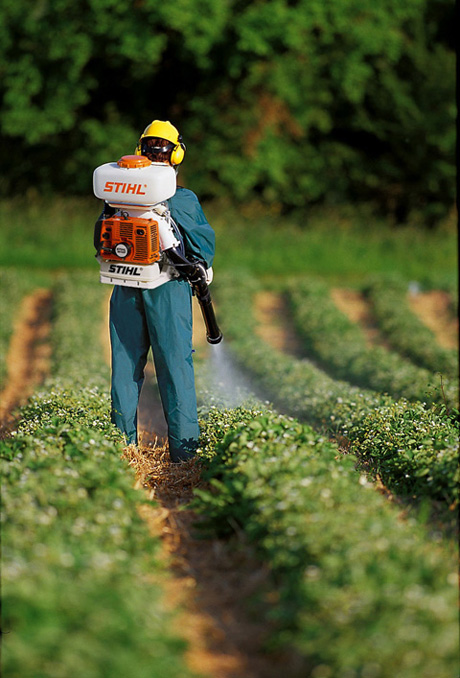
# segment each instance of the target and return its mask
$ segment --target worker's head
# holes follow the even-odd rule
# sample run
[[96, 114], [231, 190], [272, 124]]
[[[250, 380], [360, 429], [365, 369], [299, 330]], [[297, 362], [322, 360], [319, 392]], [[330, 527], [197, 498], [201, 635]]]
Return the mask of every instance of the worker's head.
[[138, 155], [144, 155], [153, 162], [157, 162], [168, 163], [174, 167], [180, 165], [184, 158], [186, 147], [178, 130], [168, 121], [163, 121], [155, 120], [146, 127], [138, 142], [135, 152]]

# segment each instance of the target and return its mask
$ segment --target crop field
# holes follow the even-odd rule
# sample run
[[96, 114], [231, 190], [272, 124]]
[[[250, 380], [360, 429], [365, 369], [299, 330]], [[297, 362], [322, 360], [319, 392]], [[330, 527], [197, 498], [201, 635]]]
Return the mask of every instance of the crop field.
[[[42, 229], [35, 251], [25, 251], [26, 262], [20, 263], [21, 243], [14, 222], [15, 254], [1, 269], [0, 385], [1, 402], [3, 670], [8, 678], [193, 678], [455, 678], [458, 674], [457, 514], [458, 510], [458, 343], [456, 269], [452, 235], [417, 235], [412, 253], [407, 249], [411, 233], [370, 235], [337, 222], [333, 236], [317, 223], [309, 232], [290, 230], [284, 248], [274, 223], [254, 220], [253, 243], [237, 260], [245, 225], [225, 230], [225, 218], [216, 214], [217, 254], [212, 292], [224, 341], [214, 348], [205, 343], [199, 310], [194, 320], [195, 365], [202, 442], [196, 460], [171, 466], [164, 443], [165, 429], [152, 367], [148, 369], [140, 406], [141, 445], [127, 447], [110, 420], [110, 377], [107, 317], [109, 286], [100, 285], [90, 247], [77, 245], [92, 235], [85, 221], [70, 225], [69, 239], [77, 251], [75, 267], [62, 249], [62, 265], [52, 264], [49, 252], [60, 252], [51, 227]], [[58, 223], [63, 206], [31, 211], [27, 230], [36, 222]], [[327, 239], [329, 253], [321, 262], [314, 254]], [[265, 228], [266, 241], [261, 259], [255, 242]]]

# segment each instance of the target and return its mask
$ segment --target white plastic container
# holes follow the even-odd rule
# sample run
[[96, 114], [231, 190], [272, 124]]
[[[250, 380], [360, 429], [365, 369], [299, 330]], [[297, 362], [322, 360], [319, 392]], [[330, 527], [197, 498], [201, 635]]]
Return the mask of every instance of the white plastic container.
[[142, 207], [151, 206], [166, 201], [176, 193], [176, 174], [174, 169], [169, 165], [161, 163], [152, 163], [143, 156], [124, 156], [116, 163], [106, 163], [95, 169], [93, 175], [93, 189], [95, 196], [113, 206], [128, 205]]

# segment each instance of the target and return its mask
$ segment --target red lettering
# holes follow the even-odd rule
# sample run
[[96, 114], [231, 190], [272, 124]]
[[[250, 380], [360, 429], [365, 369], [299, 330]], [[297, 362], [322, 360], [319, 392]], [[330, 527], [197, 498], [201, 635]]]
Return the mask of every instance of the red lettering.
[[118, 182], [110, 181], [106, 181], [105, 185], [103, 190], [107, 192], [123, 193], [135, 195], [145, 195], [145, 191], [142, 190], [142, 184], [135, 184]]

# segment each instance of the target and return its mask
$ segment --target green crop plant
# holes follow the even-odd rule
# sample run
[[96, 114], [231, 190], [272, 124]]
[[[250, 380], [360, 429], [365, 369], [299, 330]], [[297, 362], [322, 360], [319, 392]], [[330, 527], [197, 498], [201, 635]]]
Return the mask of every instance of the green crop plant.
[[[396, 402], [388, 396], [351, 386], [346, 382], [334, 380], [307, 360], [298, 360], [269, 346], [258, 337], [252, 307], [253, 294], [261, 287], [252, 277], [240, 271], [238, 275], [219, 280], [215, 294], [223, 320], [222, 329], [238, 362], [254, 377], [258, 386], [277, 407], [343, 440], [374, 475], [384, 478], [384, 482], [399, 494], [420, 501], [427, 499], [435, 500], [447, 508], [457, 504], [458, 463], [458, 429], [453, 411], [448, 417], [439, 409], [401, 399]], [[380, 436], [373, 442], [374, 428], [369, 427], [374, 420]], [[401, 432], [397, 437], [392, 433], [395, 429]]]
[[51, 339], [53, 346], [52, 376], [21, 411], [15, 430], [0, 443], [0, 458], [3, 478], [2, 561], [3, 644], [2, 665], [6, 675], [33, 678], [40, 676], [68, 678], [78, 675], [97, 678], [134, 675], [138, 678], [193, 678], [183, 658], [187, 643], [175, 632], [176, 616], [165, 604], [163, 585], [165, 574], [164, 562], [159, 560], [160, 539], [151, 536], [139, 513], [140, 506], [150, 503], [142, 492], [134, 489], [134, 474], [123, 457], [123, 440], [118, 430], [111, 424], [109, 415], [108, 374], [100, 346], [101, 306], [105, 292], [96, 280], [76, 272], [56, 278], [54, 317]]
[[13, 435], [0, 443], [2, 462], [3, 628], [6, 633], [3, 644], [3, 667], [7, 675], [19, 675], [30, 678], [40, 675], [70, 677], [76, 674], [110, 678], [115, 675], [158, 676], [190, 676], [181, 657], [185, 644], [172, 632], [173, 622], [160, 593], [163, 570], [157, 559], [159, 540], [151, 537], [136, 508], [146, 502], [141, 492], [132, 489], [135, 478], [121, 459], [122, 447], [120, 439], [107, 420], [104, 401], [94, 396], [93, 411], [86, 411], [87, 402], [75, 392], [70, 399], [67, 394], [56, 395], [51, 404], [40, 397], [22, 413], [24, 418]]
[[107, 388], [110, 371], [105, 361], [101, 339], [103, 323], [102, 313], [109, 287], [98, 283], [98, 274], [87, 271], [75, 271], [59, 275], [55, 279], [55, 317], [51, 337], [53, 348], [53, 363], [52, 374], [55, 381], [63, 380], [74, 385], [103, 385]]
[[421, 322], [411, 310], [407, 299], [408, 291], [408, 284], [400, 276], [386, 276], [375, 277], [365, 283], [365, 291], [372, 305], [374, 313], [384, 335], [393, 347], [403, 355], [407, 356], [416, 363], [433, 371], [437, 371], [454, 380], [458, 381], [458, 355], [457, 351], [439, 346], [432, 331]]
[[[300, 335], [305, 342], [306, 347], [328, 372], [339, 378], [346, 379], [356, 384], [381, 392], [386, 392], [396, 398], [404, 397], [412, 401], [420, 401], [444, 403], [451, 407], [458, 407], [458, 388], [456, 380], [445, 380], [442, 389], [430, 390], [431, 385], [438, 379], [429, 370], [415, 365], [407, 359], [381, 346], [368, 346], [361, 328], [346, 317], [335, 305], [330, 295], [329, 287], [321, 281], [305, 278], [292, 280], [286, 287], [295, 325]], [[395, 309], [400, 304], [399, 317], [408, 315], [408, 309], [404, 309], [401, 299], [392, 299], [389, 304]], [[411, 336], [418, 336], [409, 332], [404, 335], [409, 346]], [[421, 345], [415, 338], [413, 343]], [[437, 355], [443, 355], [440, 349]]]
[[[241, 542], [251, 544], [262, 562], [269, 568], [271, 588], [263, 590], [269, 616], [274, 628], [271, 640], [275, 647], [295, 647], [304, 657], [303, 675], [346, 677], [351, 676], [389, 678], [453, 678], [457, 661], [456, 566], [454, 547], [437, 536], [427, 539], [424, 529], [411, 519], [401, 519], [400, 508], [378, 493], [365, 475], [355, 472], [356, 458], [342, 453], [322, 435], [295, 420], [266, 410], [260, 413], [239, 408], [233, 411], [214, 410], [209, 418], [203, 421], [203, 439], [217, 443], [215, 454], [207, 461], [203, 479], [208, 480], [208, 489], [197, 489], [194, 505], [201, 516], [200, 526], [204, 533], [224, 537], [236, 532]], [[227, 421], [232, 424], [225, 434]]]

